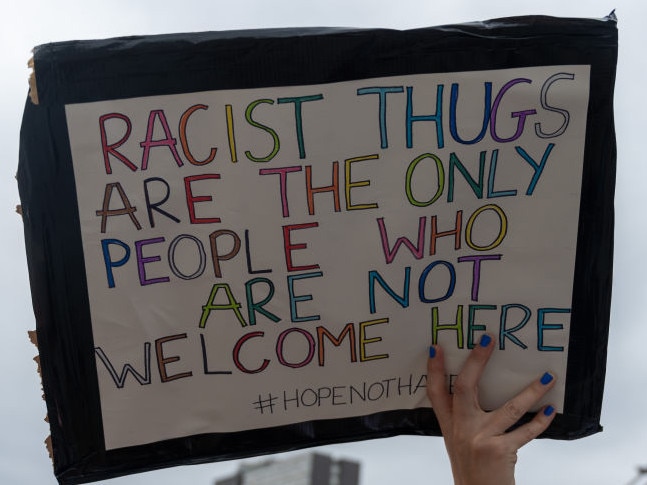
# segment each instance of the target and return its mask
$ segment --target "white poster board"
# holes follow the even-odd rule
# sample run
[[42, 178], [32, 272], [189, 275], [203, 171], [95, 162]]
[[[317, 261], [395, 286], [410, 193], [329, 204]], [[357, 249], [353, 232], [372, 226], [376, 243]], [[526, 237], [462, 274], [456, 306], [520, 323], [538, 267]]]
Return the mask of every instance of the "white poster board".
[[486, 330], [496, 338], [498, 347], [483, 379], [482, 405], [494, 408], [546, 370], [558, 376], [558, 384], [547, 398], [561, 413], [563, 404], [589, 84], [589, 66], [548, 66], [507, 70], [411, 75], [330, 84], [203, 92], [66, 105], [66, 110], [79, 208], [106, 450], [205, 433], [229, 432], [430, 406], [425, 393], [427, 351], [431, 342], [442, 344], [448, 357], [449, 387], [469, 349]]

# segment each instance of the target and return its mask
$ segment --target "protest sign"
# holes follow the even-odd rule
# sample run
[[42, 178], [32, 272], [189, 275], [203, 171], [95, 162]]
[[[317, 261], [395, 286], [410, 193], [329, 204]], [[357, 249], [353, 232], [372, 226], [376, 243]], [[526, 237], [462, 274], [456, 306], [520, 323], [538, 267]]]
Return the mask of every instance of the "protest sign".
[[482, 404], [494, 409], [547, 369], [560, 378], [548, 398], [560, 414], [545, 436], [569, 440], [599, 431], [610, 299], [615, 157], [612, 104], [616, 51], [616, 19], [572, 20], [532, 17], [409, 31], [322, 29], [253, 31], [176, 35], [53, 44], [36, 48], [34, 61], [39, 104], [27, 103], [23, 124], [19, 178], [45, 393], [51, 423], [55, 470], [61, 483], [79, 483], [158, 467], [231, 458], [321, 444], [404, 433], [439, 434], [438, 426], [425, 394], [428, 345], [439, 342], [447, 351], [450, 389], [466, 355], [484, 331], [496, 336], [498, 349], [482, 381]]

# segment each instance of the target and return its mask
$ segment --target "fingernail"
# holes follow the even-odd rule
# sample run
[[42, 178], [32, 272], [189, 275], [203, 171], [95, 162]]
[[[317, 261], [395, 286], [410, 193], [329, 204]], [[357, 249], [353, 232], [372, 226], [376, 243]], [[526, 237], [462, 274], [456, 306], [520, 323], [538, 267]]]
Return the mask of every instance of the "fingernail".
[[486, 347], [490, 344], [491, 340], [492, 340], [490, 336], [486, 334], [483, 334], [481, 337], [479, 345], [482, 347]]
[[549, 405], [544, 409], [543, 414], [547, 417], [548, 417], [552, 415], [554, 413], [555, 409], [553, 406]]
[[540, 381], [542, 385], [546, 385], [550, 383], [553, 379], [553, 377], [550, 373], [546, 372], [541, 378]]
[[434, 358], [436, 355], [436, 350], [434, 346], [430, 346], [429, 349], [429, 358]]

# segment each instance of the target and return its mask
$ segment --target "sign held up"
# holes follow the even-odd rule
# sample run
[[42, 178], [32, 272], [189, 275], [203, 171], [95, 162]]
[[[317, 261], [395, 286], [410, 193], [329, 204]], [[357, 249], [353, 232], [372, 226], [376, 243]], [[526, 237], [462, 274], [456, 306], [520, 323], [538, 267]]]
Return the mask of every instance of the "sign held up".
[[412, 31], [310, 29], [192, 34], [53, 44], [34, 50], [39, 104], [26, 103], [19, 176], [44, 385], [52, 430], [55, 471], [60, 483], [79, 483], [163, 466], [232, 458], [305, 446], [405, 433], [440, 434], [425, 394], [427, 346], [440, 342], [447, 351], [450, 388], [464, 358], [484, 331], [497, 336], [498, 351], [484, 377], [482, 402], [495, 408], [547, 368], [561, 378], [549, 398], [560, 412], [546, 437], [570, 440], [599, 431], [610, 299], [615, 151], [611, 105], [616, 54], [615, 20], [570, 20], [536, 17]]

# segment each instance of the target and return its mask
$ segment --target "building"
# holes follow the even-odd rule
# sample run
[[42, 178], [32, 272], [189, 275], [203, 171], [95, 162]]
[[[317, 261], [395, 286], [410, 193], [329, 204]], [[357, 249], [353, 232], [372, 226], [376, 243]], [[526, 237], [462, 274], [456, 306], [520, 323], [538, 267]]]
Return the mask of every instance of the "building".
[[298, 455], [284, 460], [272, 460], [251, 464], [243, 464], [237, 474], [231, 477], [216, 481], [216, 485], [359, 485], [359, 463], [345, 460], [334, 460], [327, 456], [316, 453]]

